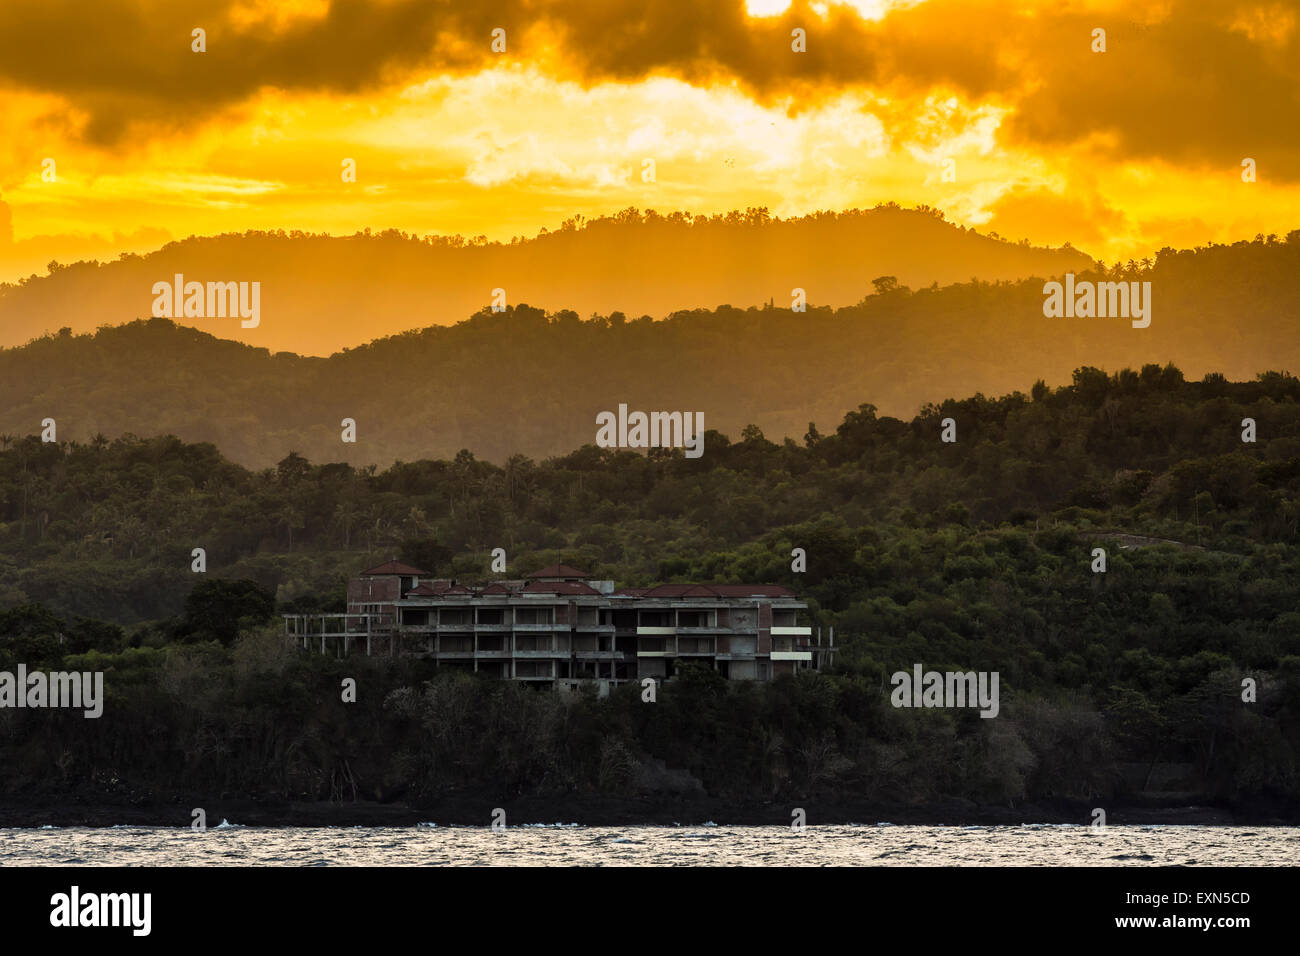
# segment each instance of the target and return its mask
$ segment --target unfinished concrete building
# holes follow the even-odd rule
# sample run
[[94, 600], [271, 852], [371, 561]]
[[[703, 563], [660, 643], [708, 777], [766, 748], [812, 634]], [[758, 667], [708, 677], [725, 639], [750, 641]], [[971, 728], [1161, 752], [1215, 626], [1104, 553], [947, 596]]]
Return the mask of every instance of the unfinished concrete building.
[[615, 588], [613, 581], [592, 579], [586, 572], [561, 564], [545, 568], [521, 580], [501, 580], [474, 587], [435, 577], [411, 565], [391, 561], [364, 572], [349, 583], [346, 615], [285, 615], [286, 632], [301, 641], [303, 647], [323, 652], [416, 655], [436, 659], [439, 668], [459, 668], [495, 678], [533, 682], [563, 689], [594, 680], [603, 694], [617, 684], [649, 677], [670, 681], [682, 662], [697, 662], [735, 680], [768, 680], [783, 673], [827, 667], [833, 653], [833, 632], [824, 646], [800, 616], [807, 608], [788, 587], [776, 585], [667, 584], [649, 588]]

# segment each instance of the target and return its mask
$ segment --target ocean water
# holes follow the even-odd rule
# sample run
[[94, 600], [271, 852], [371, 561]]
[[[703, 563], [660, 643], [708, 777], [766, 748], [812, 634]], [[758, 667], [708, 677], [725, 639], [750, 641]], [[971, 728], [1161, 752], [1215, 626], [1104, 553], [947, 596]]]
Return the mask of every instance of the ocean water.
[[624, 866], [772, 866], [898, 866], [943, 865], [1098, 866], [1295, 865], [1300, 859], [1300, 827], [1112, 826], [1098, 833], [1079, 825], [973, 826], [894, 826], [887, 823], [806, 827], [799, 833], [787, 827], [695, 826], [590, 827], [566, 824], [516, 826], [497, 832], [485, 827], [441, 827], [431, 823], [415, 827], [297, 828], [255, 828], [224, 823], [205, 832], [159, 827], [0, 829], [0, 865], [94, 865], [419, 866], [431, 865]]

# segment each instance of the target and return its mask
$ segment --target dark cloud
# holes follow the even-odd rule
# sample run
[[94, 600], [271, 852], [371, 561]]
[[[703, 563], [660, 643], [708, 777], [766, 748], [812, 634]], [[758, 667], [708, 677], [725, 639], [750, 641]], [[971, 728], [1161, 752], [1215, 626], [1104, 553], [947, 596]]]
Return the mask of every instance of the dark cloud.
[[[418, 72], [470, 71], [495, 62], [488, 43], [494, 26], [509, 31], [509, 60], [528, 60], [528, 37], [560, 38], [566, 77], [588, 82], [666, 74], [696, 82], [733, 81], [764, 102], [788, 101], [798, 111], [846, 88], [865, 85], [897, 97], [946, 89], [1013, 109], [1004, 134], [1012, 141], [1041, 147], [1068, 145], [1105, 133], [1095, 144], [1119, 158], [1157, 159], [1234, 170], [1245, 155], [1259, 160], [1262, 178], [1300, 179], [1300, 1], [1175, 0], [1166, 18], [1146, 25], [1125, 14], [1013, 7], [1002, 0], [930, 0], [871, 23], [838, 5], [824, 22], [801, 0], [779, 18], [749, 18], [742, 0], [333, 0], [325, 17], [241, 30], [230, 25], [231, 0], [98, 0], [38, 0], [0, 5], [0, 81], [63, 94], [92, 117], [85, 136], [101, 145], [116, 142], [135, 124], [164, 126], [208, 119], [266, 86], [295, 90], [357, 91]], [[190, 30], [197, 25], [208, 29], [208, 53], [190, 52]], [[808, 53], [792, 54], [789, 33], [797, 25], [808, 31]], [[1108, 30], [1108, 52], [1091, 53], [1091, 30]], [[1257, 39], [1232, 25], [1250, 22]]]
[[[1181, 0], [1168, 18], [1155, 24], [1108, 23], [1094, 16], [1068, 18], [1070, 44], [1057, 43], [1034, 59], [1036, 88], [1016, 100], [1016, 114], [1005, 128], [1011, 140], [1042, 146], [1068, 144], [1101, 132], [1114, 138], [1113, 154], [1119, 158], [1153, 159], [1218, 168], [1228, 177], [1238, 176], [1242, 157], [1253, 157], [1276, 178], [1300, 179], [1300, 3], [1271, 4], [1274, 18], [1289, 11], [1293, 25], [1284, 43], [1256, 40], [1231, 27], [1253, 4]], [[1086, 39], [1094, 25], [1107, 28], [1107, 53], [1092, 54]]]
[[[476, 64], [433, 55], [441, 32], [473, 34], [486, 14], [479, 5], [423, 0], [386, 0], [370, 4], [359, 0], [332, 0], [325, 18], [293, 20], [283, 31], [267, 25], [238, 28], [231, 21], [231, 0], [162, 0], [153, 4], [126, 0], [39, 0], [0, 5], [0, 76], [12, 84], [62, 94], [91, 117], [86, 137], [103, 145], [118, 140], [133, 123], [166, 125], [204, 119], [268, 86], [291, 90], [356, 91], [416, 67], [469, 68]], [[191, 51], [191, 31], [198, 26], [206, 30], [206, 53]]]

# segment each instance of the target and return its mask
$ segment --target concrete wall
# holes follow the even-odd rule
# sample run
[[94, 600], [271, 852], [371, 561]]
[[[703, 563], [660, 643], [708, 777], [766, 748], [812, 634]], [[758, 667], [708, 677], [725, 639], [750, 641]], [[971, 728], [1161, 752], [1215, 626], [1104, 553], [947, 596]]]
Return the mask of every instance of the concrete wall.
[[400, 578], [396, 576], [354, 578], [348, 582], [348, 595], [349, 611], [353, 605], [390, 603], [400, 599]]

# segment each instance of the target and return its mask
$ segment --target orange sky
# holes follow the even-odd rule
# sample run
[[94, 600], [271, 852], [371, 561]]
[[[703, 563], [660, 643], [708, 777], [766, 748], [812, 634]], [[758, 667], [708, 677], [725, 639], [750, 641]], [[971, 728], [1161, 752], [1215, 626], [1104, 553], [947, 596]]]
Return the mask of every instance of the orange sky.
[[[762, 205], [781, 216], [894, 202], [937, 206], [953, 221], [1037, 244], [1071, 243], [1107, 260], [1300, 228], [1300, 3], [1205, 0], [998, 2], [987, 0], [793, 0], [369, 0], [8, 0], [0, 12], [0, 281], [44, 270], [45, 263], [145, 251], [186, 235], [283, 228], [347, 234], [366, 227], [504, 239], [631, 207], [710, 213]], [[1256, 159], [1258, 182], [1242, 183], [1241, 162]], [[191, 52], [193, 28], [205, 28], [207, 52]], [[807, 53], [791, 51], [791, 30], [807, 32]], [[341, 163], [356, 160], [357, 182], [342, 182]], [[490, 49], [496, 27], [506, 30], [506, 53]], [[1091, 52], [1096, 28], [1106, 29], [1106, 53]], [[654, 160], [655, 182], [643, 181], [645, 160]], [[53, 182], [41, 175], [46, 159], [54, 160]]]

